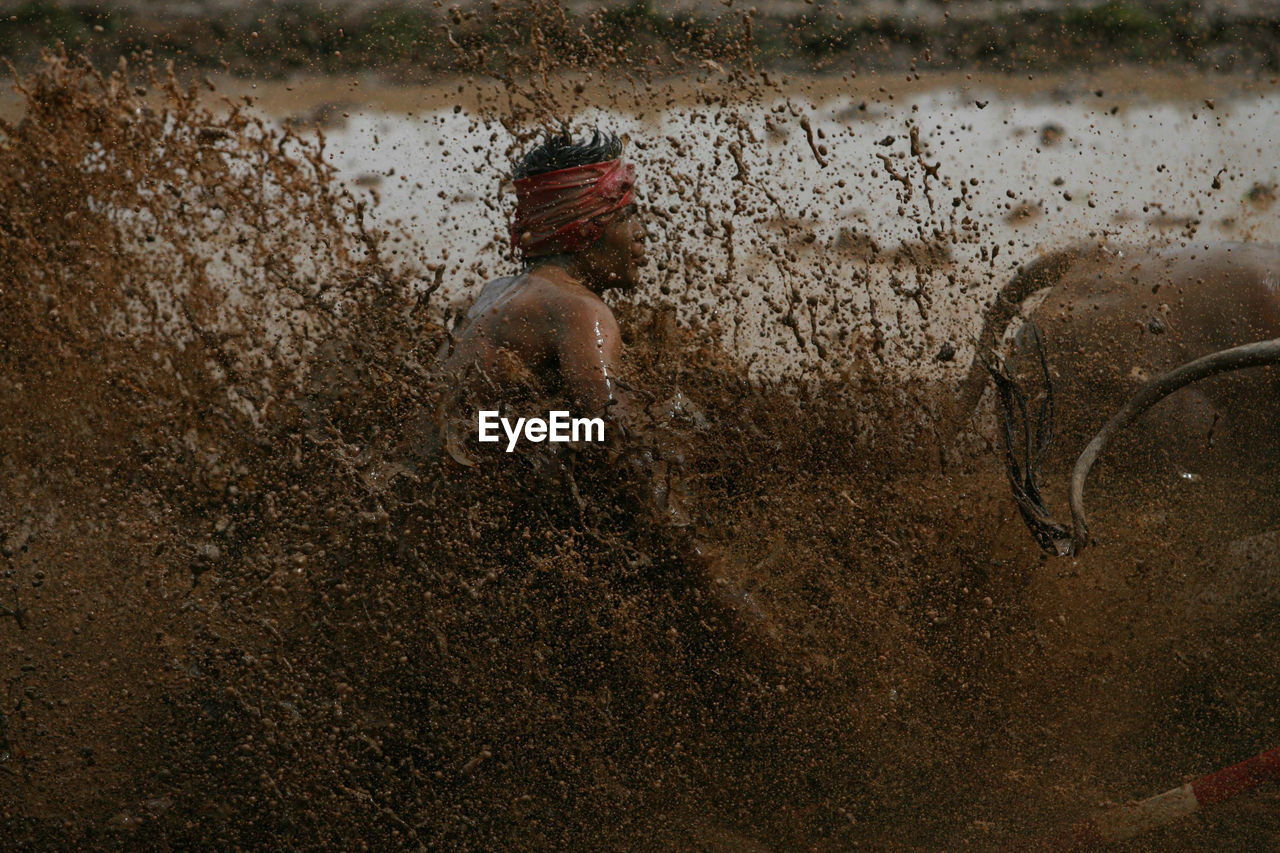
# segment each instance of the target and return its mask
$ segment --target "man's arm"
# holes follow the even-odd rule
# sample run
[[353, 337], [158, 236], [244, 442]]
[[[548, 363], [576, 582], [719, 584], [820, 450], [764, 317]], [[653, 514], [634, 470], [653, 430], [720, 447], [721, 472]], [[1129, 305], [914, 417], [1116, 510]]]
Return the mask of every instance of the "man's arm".
[[685, 531], [681, 538], [687, 563], [730, 620], [738, 624], [740, 632], [771, 649], [777, 644], [777, 630], [747, 592], [742, 591], [727, 572], [726, 561], [719, 551], [693, 534], [678, 474], [682, 464], [674, 447], [666, 446], [647, 419], [643, 427], [632, 420], [639, 414], [626, 391], [617, 385], [617, 368], [622, 350], [620, 332], [613, 314], [602, 302], [580, 299], [564, 311], [565, 323], [558, 346], [562, 376], [575, 400], [595, 412], [607, 409], [611, 421], [623, 427], [623, 461], [634, 470], [635, 482], [643, 490], [642, 499], [668, 526]]
[[689, 524], [684, 489], [680, 476], [683, 460], [679, 436], [662, 423], [654, 422], [629, 392], [619, 385], [617, 370], [622, 348], [620, 334], [615, 318], [607, 306], [597, 300], [581, 299], [562, 314], [568, 319], [560, 344], [561, 372], [578, 405], [590, 406], [592, 413], [605, 412], [613, 427], [611, 444], [643, 493], [642, 502], [671, 524], [681, 528]]
[[557, 347], [561, 374], [568, 390], [575, 401], [593, 414], [604, 412], [617, 421], [629, 418], [633, 413], [629, 394], [618, 385], [618, 369], [622, 348], [620, 331], [615, 318], [607, 306], [597, 300], [578, 299], [566, 307], [564, 325], [560, 332]]

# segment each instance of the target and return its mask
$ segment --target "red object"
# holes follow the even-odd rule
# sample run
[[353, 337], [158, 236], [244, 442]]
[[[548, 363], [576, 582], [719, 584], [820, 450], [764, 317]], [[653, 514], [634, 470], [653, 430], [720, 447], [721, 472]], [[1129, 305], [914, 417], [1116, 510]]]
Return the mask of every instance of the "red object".
[[1111, 809], [1079, 823], [1052, 844], [1053, 849], [1081, 851], [1102, 849], [1107, 844], [1126, 840], [1199, 810], [1204, 807], [1224, 801], [1269, 781], [1280, 781], [1280, 746], [1246, 760], [1150, 798]]
[[517, 209], [511, 232], [512, 245], [526, 258], [581, 251], [599, 239], [614, 215], [634, 201], [634, 165], [619, 159], [558, 170], [514, 181], [517, 194]]
[[1223, 801], [1269, 780], [1280, 780], [1280, 746], [1260, 755], [1212, 774], [1202, 777], [1191, 784], [1199, 805], [1204, 806]]

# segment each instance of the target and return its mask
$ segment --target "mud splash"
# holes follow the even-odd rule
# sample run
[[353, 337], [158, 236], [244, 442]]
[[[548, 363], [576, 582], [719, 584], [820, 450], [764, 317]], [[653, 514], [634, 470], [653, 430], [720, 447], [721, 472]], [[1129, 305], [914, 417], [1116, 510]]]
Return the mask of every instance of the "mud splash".
[[[1234, 564], [1217, 557], [1217, 543], [1275, 525], [1270, 502], [1233, 516], [1231, 472], [1214, 481], [1211, 508], [1173, 490], [1145, 496], [1143, 505], [1195, 520], [1175, 537], [1117, 493], [1108, 506], [1122, 532], [1079, 564], [1045, 566], [1022, 530], [995, 466], [954, 459], [943, 469], [927, 409], [944, 393], [924, 380], [893, 380], [864, 357], [829, 378], [765, 379], [672, 319], [675, 299], [619, 307], [635, 383], [659, 400], [678, 390], [697, 402], [710, 426], [687, 429], [696, 525], [732, 557], [736, 575], [780, 625], [782, 650], [762, 653], [731, 631], [680, 559], [679, 533], [648, 520], [621, 474], [594, 456], [492, 458], [466, 478], [445, 467], [428, 422], [439, 390], [430, 365], [450, 319], [433, 269], [421, 280], [402, 262], [407, 236], [372, 229], [360, 204], [336, 185], [319, 140], [263, 124], [233, 102], [213, 111], [165, 74], [123, 67], [110, 75], [57, 56], [25, 84], [26, 118], [0, 129], [0, 353], [7, 404], [2, 417], [4, 704], [0, 708], [0, 814], [7, 837], [26, 847], [669, 848], [989, 847], [1037, 838], [1104, 801], [1168, 787], [1159, 783], [1251, 754], [1275, 732], [1276, 587], [1232, 597], [1243, 577], [1274, 577], [1274, 551], [1263, 542]], [[1274, 797], [1240, 804], [1150, 843], [1242, 847], [1275, 837]], [[674, 254], [663, 271], [674, 294], [692, 258]], [[846, 347], [875, 351], [853, 333], [871, 321], [851, 312]], [[734, 302], [714, 287], [697, 297], [731, 315]], [[779, 321], [807, 310], [785, 300], [767, 308]], [[817, 340], [841, 326], [814, 314]]]

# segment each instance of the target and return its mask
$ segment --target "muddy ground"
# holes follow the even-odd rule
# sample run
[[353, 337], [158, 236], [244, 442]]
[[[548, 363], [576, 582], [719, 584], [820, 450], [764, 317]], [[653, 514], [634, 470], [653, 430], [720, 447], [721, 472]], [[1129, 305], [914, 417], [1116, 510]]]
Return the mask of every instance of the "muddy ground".
[[[738, 310], [727, 285], [691, 290], [679, 264], [654, 269], [643, 293], [616, 301], [634, 381], [658, 402], [680, 390], [706, 419], [662, 425], [660, 435], [686, 448], [686, 484], [698, 534], [718, 546], [779, 631], [775, 641], [741, 630], [683, 558], [689, 534], [666, 525], [636, 498], [636, 485], [602, 453], [493, 455], [466, 473], [441, 456], [432, 419], [443, 386], [432, 365], [451, 318], [430, 273], [344, 189], [315, 139], [136, 68], [129, 80], [56, 57], [25, 83], [21, 121], [5, 123], [0, 174], [0, 466], [0, 673], [0, 821], [8, 843], [23, 849], [314, 848], [371, 849], [995, 849], [1046, 846], [1065, 826], [1108, 805], [1151, 794], [1276, 745], [1280, 551], [1274, 453], [1186, 434], [1161, 445], [1158, 415], [1127, 434], [1090, 488], [1097, 545], [1076, 558], [1048, 559], [1035, 547], [1007, 493], [989, 407], [954, 415], [955, 378], [888, 369], [874, 357], [835, 359], [839, 371], [763, 376], [687, 317], [687, 301], [719, 301], [719, 318]], [[1134, 850], [1273, 849], [1280, 840], [1274, 786], [1226, 803], [1131, 844]], [[773, 323], [868, 354], [887, 334], [854, 305], [799, 326], [780, 304]], [[1045, 466], [1048, 498], [1059, 506], [1073, 449], [1104, 408], [1061, 389], [1073, 425]], [[799, 267], [786, 226], [776, 226], [779, 277]], [[657, 235], [688, 249], [678, 220]], [[677, 186], [694, 168], [674, 162], [668, 180]], [[544, 403], [526, 387], [508, 392], [529, 406]], [[950, 220], [922, 211], [926, 234]], [[731, 195], [751, 203], [765, 182]]]

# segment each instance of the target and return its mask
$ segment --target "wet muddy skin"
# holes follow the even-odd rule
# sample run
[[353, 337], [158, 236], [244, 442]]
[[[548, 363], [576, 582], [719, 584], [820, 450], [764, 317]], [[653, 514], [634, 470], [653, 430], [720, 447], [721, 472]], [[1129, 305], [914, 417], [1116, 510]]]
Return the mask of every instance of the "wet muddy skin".
[[[436, 357], [478, 282], [512, 272], [500, 250], [510, 157], [556, 117], [606, 123], [666, 86], [602, 56], [514, 61], [504, 91], [430, 120], [420, 222], [459, 221], [441, 234], [348, 184], [353, 170], [311, 130], [138, 66], [113, 74], [55, 56], [23, 82], [23, 109], [0, 129], [0, 674], [0, 831], [18, 849], [981, 849], [1035, 848], [1080, 818], [1274, 747], [1280, 687], [1280, 552], [1274, 433], [1246, 400], [1266, 371], [1209, 388], [1216, 410], [1177, 400], [1116, 441], [1089, 486], [1093, 547], [1074, 559], [1047, 559], [1025, 530], [1005, 483], [991, 397], [967, 383], [976, 344], [994, 345], [1022, 314], [1040, 317], [1060, 395], [1060, 438], [1044, 460], [1046, 501], [1065, 509], [1065, 477], [1078, 446], [1140, 378], [1215, 335], [1185, 328], [1176, 296], [1154, 294], [1141, 317], [1088, 324], [1089, 294], [1001, 308], [994, 295], [1043, 251], [1079, 243], [1091, 208], [1071, 200], [1083, 219], [1059, 220], [1053, 178], [1112, 174], [1069, 118], [1026, 113], [1018, 143], [1079, 164], [1074, 173], [969, 173], [906, 100], [872, 99], [874, 138], [838, 141], [820, 99], [768, 84], [735, 53], [710, 80], [628, 127], [647, 201], [650, 263], [637, 294], [605, 293], [622, 331], [625, 379], [656, 411], [675, 399], [691, 527], [772, 629], [760, 643], [690, 565], [689, 533], [648, 508], [632, 472], [600, 448], [483, 453], [466, 472], [443, 453], [432, 420], [446, 392]], [[1155, 195], [1125, 207], [1200, 218], [1199, 240], [1271, 238], [1270, 166], [1226, 163], [1189, 143], [1187, 158], [1141, 166]], [[1280, 842], [1273, 785], [1147, 834], [1123, 850], [1271, 849]], [[1192, 242], [1180, 228], [1145, 221], [1093, 236], [1085, 253], [1139, 244]], [[537, 381], [510, 384], [503, 403], [545, 412], [555, 401]], [[1212, 110], [1249, 128], [1272, 104], [1251, 95]], [[588, 64], [613, 95], [612, 114], [588, 112], [600, 89], [574, 88]], [[955, 113], [1006, 120], [969, 91]], [[1209, 110], [1198, 98], [1169, 108], [1200, 128]], [[1026, 225], [1002, 217], [1041, 200]], [[379, 192], [406, 176], [377, 167]], [[858, 212], [855, 191], [885, 207]]]

